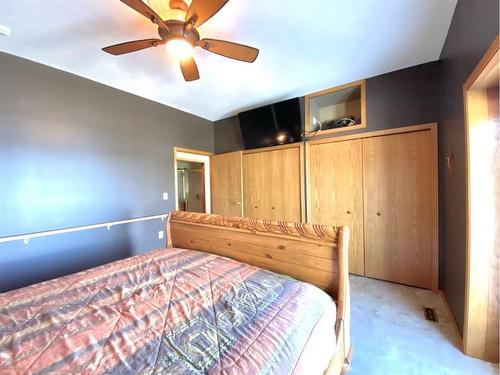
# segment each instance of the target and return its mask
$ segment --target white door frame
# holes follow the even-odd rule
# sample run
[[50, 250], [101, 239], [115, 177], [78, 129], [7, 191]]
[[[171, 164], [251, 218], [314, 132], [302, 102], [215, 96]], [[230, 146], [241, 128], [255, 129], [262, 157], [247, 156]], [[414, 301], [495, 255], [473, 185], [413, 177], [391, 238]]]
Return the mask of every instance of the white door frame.
[[210, 157], [213, 153], [202, 151], [178, 147], [174, 147], [174, 165], [175, 187], [175, 209], [178, 210], [178, 189], [177, 166], [177, 161], [184, 161], [200, 163], [204, 164], [204, 185], [205, 207], [205, 213], [211, 213], [211, 200], [210, 177]]

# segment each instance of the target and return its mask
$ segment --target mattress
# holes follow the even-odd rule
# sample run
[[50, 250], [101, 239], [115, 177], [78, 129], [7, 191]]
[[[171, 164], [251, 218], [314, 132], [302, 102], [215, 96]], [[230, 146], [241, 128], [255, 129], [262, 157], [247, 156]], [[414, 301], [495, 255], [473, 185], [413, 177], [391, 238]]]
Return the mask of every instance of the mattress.
[[315, 286], [230, 259], [201, 252], [174, 248], [157, 250], [71, 275], [0, 294], [0, 374], [32, 373], [39, 374], [148, 374], [152, 373], [179, 374], [311, 374], [324, 372], [335, 349], [334, 327], [336, 312], [335, 304], [329, 296]]

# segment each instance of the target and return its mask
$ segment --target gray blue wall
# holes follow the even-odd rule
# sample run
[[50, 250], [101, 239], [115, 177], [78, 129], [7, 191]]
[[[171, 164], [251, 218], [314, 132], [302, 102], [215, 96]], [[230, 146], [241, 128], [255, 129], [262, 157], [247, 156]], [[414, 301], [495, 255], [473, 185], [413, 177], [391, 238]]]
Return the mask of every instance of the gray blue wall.
[[[77, 76], [7, 54], [0, 54], [0, 237], [159, 214], [173, 209], [175, 204], [174, 190], [173, 145], [209, 151], [213, 151], [213, 126], [212, 122]], [[27, 246], [22, 241], [0, 243], [0, 292], [69, 273], [162, 246], [165, 240], [158, 240], [158, 231], [164, 229], [161, 220], [114, 227], [109, 231], [100, 229], [51, 237], [32, 239]], [[162, 192], [169, 192], [169, 201], [162, 201]]]
[[454, 167], [451, 173], [446, 170], [443, 163], [440, 164], [440, 210], [441, 226], [440, 237], [441, 271], [440, 284], [460, 329], [463, 329], [464, 315], [465, 283], [466, 241], [465, 233], [466, 229], [465, 160], [464, 110], [463, 101], [463, 84], [480, 60], [499, 32], [499, 0], [459, 0], [452, 21], [441, 55], [440, 80], [439, 84], [440, 104], [439, 147], [441, 160], [448, 154], [452, 153]]

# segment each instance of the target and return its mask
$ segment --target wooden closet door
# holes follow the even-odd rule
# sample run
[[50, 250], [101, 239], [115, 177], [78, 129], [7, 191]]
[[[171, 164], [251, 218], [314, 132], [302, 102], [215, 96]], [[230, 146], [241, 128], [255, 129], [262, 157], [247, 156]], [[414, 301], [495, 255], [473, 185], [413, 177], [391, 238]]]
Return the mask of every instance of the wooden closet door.
[[211, 185], [212, 213], [221, 215], [236, 216], [243, 216], [242, 187], [242, 155], [241, 151], [228, 153], [211, 156]]
[[431, 131], [419, 131], [411, 133], [400, 134], [363, 139], [363, 145], [365, 244], [365, 272], [367, 276], [427, 288], [432, 288], [433, 256], [436, 244], [436, 235], [435, 178], [435, 147]]
[[309, 145], [309, 182], [308, 189], [309, 201], [308, 222], [316, 224], [333, 225], [346, 225], [350, 227], [351, 233], [349, 244], [349, 271], [356, 274], [364, 275], [365, 271], [364, 266], [363, 211], [362, 141], [360, 140], [316, 144]]
[[301, 147], [290, 147], [277, 149], [243, 153], [243, 180], [244, 214], [246, 216], [264, 219], [301, 222], [302, 203], [301, 158]]
[[263, 153], [263, 162], [266, 167], [265, 171], [265, 194], [263, 195], [264, 201], [263, 217], [267, 219], [297, 222], [301, 222], [301, 178], [300, 147], [280, 149]]
[[265, 178], [264, 170], [266, 169], [263, 154], [264, 153], [259, 152], [255, 153], [243, 154], [242, 158], [243, 162], [243, 190], [244, 212], [245, 217], [264, 218], [263, 214], [264, 210], [263, 203], [264, 201], [263, 196], [266, 190], [265, 182]]

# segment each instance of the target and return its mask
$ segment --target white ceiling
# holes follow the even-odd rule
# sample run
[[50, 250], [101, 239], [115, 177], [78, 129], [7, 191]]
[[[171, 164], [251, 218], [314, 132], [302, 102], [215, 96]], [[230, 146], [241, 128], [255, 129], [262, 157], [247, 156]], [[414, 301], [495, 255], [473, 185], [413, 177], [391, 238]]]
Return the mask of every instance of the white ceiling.
[[221, 57], [198, 48], [195, 53], [201, 79], [193, 82], [185, 82], [176, 61], [168, 54], [163, 46], [117, 57], [101, 52], [102, 47], [120, 42], [157, 36], [155, 25], [117, 0], [0, 0], [0, 23], [13, 29], [10, 37], [0, 36], [0, 50], [79, 75], [102, 83], [197, 115], [213, 121], [227, 117], [245, 109], [305, 94], [358, 79], [365, 78], [438, 59], [445, 40], [457, 0], [230, 0], [220, 12], [199, 28], [201, 36], [230, 40], [260, 48], [260, 54], [255, 63], [248, 64]]

